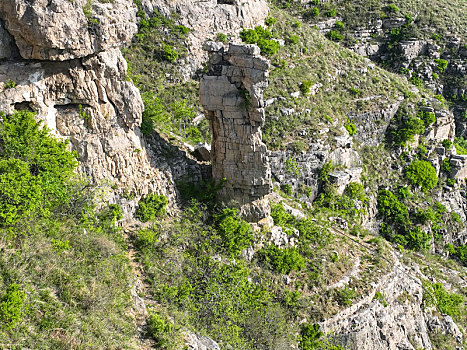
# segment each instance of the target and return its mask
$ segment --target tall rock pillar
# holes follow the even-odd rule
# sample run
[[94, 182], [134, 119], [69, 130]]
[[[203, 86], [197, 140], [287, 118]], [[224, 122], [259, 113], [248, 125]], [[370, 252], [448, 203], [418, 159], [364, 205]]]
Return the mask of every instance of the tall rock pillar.
[[211, 64], [209, 73], [202, 78], [200, 85], [200, 99], [212, 131], [212, 149], [211, 154], [213, 178], [218, 181], [226, 180], [223, 189], [218, 193], [219, 200], [230, 206], [239, 206], [242, 217], [249, 222], [257, 222], [269, 218], [270, 208], [267, 196], [272, 191], [271, 175], [266, 146], [262, 141], [261, 127], [265, 120], [264, 112], [263, 91], [267, 86], [268, 70], [270, 66], [269, 61], [261, 57], [259, 48], [254, 45], [243, 45], [231, 44], [226, 52], [223, 46], [213, 43], [208, 43], [205, 49], [210, 52]]

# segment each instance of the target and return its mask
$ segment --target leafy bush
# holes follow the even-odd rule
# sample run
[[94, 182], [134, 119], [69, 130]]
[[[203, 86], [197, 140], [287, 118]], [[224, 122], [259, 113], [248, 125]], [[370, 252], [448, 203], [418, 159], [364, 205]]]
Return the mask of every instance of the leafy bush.
[[446, 150], [449, 151], [451, 149], [452, 143], [449, 139], [444, 139], [441, 143]]
[[168, 44], [164, 44], [162, 50], [163, 48], [163, 58], [168, 61], [174, 63], [172, 62], [176, 62], [179, 56], [178, 52], [176, 51], [174, 47]]
[[425, 132], [425, 126], [424, 121], [417, 117], [409, 116], [404, 120], [399, 122], [398, 127], [396, 131], [392, 133], [394, 143], [402, 146], [409, 142], [414, 140], [414, 136], [418, 134], [419, 136]]
[[398, 12], [400, 11], [398, 7], [394, 4], [392, 3], [390, 4], [386, 7], [386, 10], [389, 12]]
[[335, 25], [335, 28], [339, 31], [343, 31], [345, 26], [343, 22], [339, 21], [337, 21]]
[[277, 19], [271, 16], [268, 16], [265, 21], [266, 26], [269, 27], [273, 26], [277, 21]]
[[297, 35], [289, 35], [289, 37], [287, 39], [288, 43], [292, 44], [296, 44], [299, 43], [300, 37]]
[[222, 244], [225, 250], [232, 255], [238, 255], [241, 251], [249, 246], [253, 241], [253, 233], [249, 224], [238, 216], [238, 212], [236, 209], [226, 208], [219, 214], [215, 215], [216, 226], [218, 230], [218, 232], [222, 239]]
[[304, 324], [301, 329], [300, 336], [299, 348], [303, 350], [310, 350], [317, 349], [320, 344], [319, 339], [324, 335], [320, 328], [320, 324]]
[[285, 184], [281, 184], [280, 188], [281, 190], [281, 191], [290, 196], [291, 194], [292, 196], [293, 190], [293, 189], [291, 185], [286, 183]]
[[240, 37], [244, 43], [251, 44], [255, 44], [258, 42], [259, 38], [259, 36], [257, 32], [253, 29], [243, 29], [240, 34]]
[[327, 17], [335, 17], [337, 14], [337, 10], [335, 9], [331, 9], [327, 11], [326, 14]]
[[243, 29], [240, 34], [242, 41], [248, 44], [257, 44], [261, 50], [261, 54], [268, 56], [274, 55], [279, 50], [280, 44], [275, 40], [271, 40], [272, 36], [271, 32], [267, 29], [260, 26], [258, 26], [253, 29]]
[[348, 132], [350, 136], [352, 136], [356, 135], [357, 131], [357, 128], [355, 124], [349, 119], [348, 119], [346, 123], [344, 125], [345, 128]]
[[350, 288], [346, 285], [345, 287], [338, 290], [337, 289], [336, 296], [335, 296], [338, 303], [343, 306], [348, 306], [352, 305], [353, 300], [356, 296], [356, 292], [352, 289]]
[[441, 165], [441, 170], [447, 173], [450, 173], [451, 169], [450, 158], [444, 158]]
[[334, 169], [334, 165], [333, 165], [332, 161], [330, 161], [326, 163], [319, 169], [318, 174], [318, 180], [324, 184], [328, 184], [329, 182], [329, 176]]
[[423, 298], [426, 306], [437, 306], [442, 313], [452, 316], [456, 316], [460, 314], [461, 310], [464, 300], [463, 296], [453, 293], [449, 293], [444, 287], [442, 283], [431, 283], [428, 281], [423, 281], [424, 289]]
[[418, 160], [414, 160], [407, 168], [405, 173], [406, 178], [415, 186], [419, 186], [423, 191], [427, 191], [433, 189], [437, 185], [438, 181], [436, 170], [429, 162], [425, 161]]
[[137, 232], [135, 244], [139, 249], [150, 248], [152, 248], [159, 240], [160, 234], [158, 230], [154, 228], [149, 228], [147, 229], [142, 229]]
[[172, 323], [164, 317], [155, 311], [151, 310], [148, 317], [147, 322], [148, 332], [155, 341], [155, 345], [159, 347], [163, 347], [167, 346], [170, 342], [172, 333], [174, 328]]
[[429, 127], [431, 125], [436, 122], [436, 117], [434, 113], [426, 111], [421, 111], [417, 113], [417, 117], [423, 120], [425, 127]]
[[377, 208], [379, 212], [385, 219], [385, 221], [397, 224], [403, 226], [409, 223], [409, 215], [407, 207], [402, 203], [399, 200], [391, 191], [387, 190], [381, 190], [378, 192], [377, 203]]
[[168, 203], [167, 199], [164, 195], [148, 194], [145, 198], [140, 200], [138, 208], [136, 212], [136, 217], [142, 221], [142, 222], [146, 222], [151, 221], [165, 214], [166, 210], [167, 203]]
[[337, 42], [341, 41], [345, 38], [344, 37], [340, 32], [335, 30], [331, 30], [328, 35], [331, 40]]
[[216, 40], [220, 42], [225, 43], [227, 42], [227, 35], [223, 33], [217, 33], [216, 38]]
[[274, 245], [269, 245], [269, 246], [262, 248], [258, 253], [260, 260], [270, 265], [273, 270], [279, 273], [283, 273], [288, 274], [292, 271], [297, 271], [305, 268], [305, 260], [296, 248], [285, 248], [281, 249]]
[[310, 20], [319, 16], [320, 14], [320, 12], [318, 8], [317, 7], [313, 7], [313, 8], [306, 10], [303, 14], [303, 19], [306, 20]]
[[314, 83], [310, 80], [305, 80], [301, 82], [300, 86], [300, 90], [303, 95], [310, 93], [311, 87], [313, 84]]
[[437, 64], [436, 69], [437, 69], [439, 73], [443, 73], [447, 67], [448, 63], [448, 61], [443, 59], [434, 59], [435, 63]]
[[77, 164], [75, 155], [66, 150], [66, 143], [57, 140], [48, 134], [48, 130], [44, 128], [40, 129], [40, 123], [35, 121], [33, 113], [26, 111], [15, 111], [12, 115], [4, 116], [3, 122], [0, 126], [0, 182], [0, 225], [12, 225], [21, 219], [35, 215], [48, 216], [52, 210], [71, 204], [72, 195], [68, 189], [67, 184]]
[[0, 328], [7, 330], [15, 327], [15, 325], [21, 321], [25, 302], [26, 294], [23, 290], [21, 290], [19, 284], [10, 284], [7, 289], [5, 293], [0, 300]]

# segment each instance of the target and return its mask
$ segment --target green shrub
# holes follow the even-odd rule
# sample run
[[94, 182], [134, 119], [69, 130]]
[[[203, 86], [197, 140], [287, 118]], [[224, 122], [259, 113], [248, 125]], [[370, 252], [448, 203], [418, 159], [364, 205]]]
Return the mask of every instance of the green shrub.
[[339, 31], [343, 31], [345, 26], [343, 22], [339, 21], [337, 21], [335, 25], [335, 28]]
[[404, 120], [399, 123], [397, 130], [392, 133], [393, 141], [396, 145], [405, 146], [409, 142], [414, 140], [414, 136], [418, 134], [419, 136], [425, 132], [425, 126], [424, 121], [417, 117], [409, 116]]
[[454, 145], [456, 149], [456, 153], [462, 155], [466, 155], [467, 153], [467, 140], [462, 137], [456, 137], [454, 143]]
[[262, 26], [258, 26], [253, 29], [243, 29], [240, 34], [242, 41], [248, 44], [257, 44], [261, 50], [261, 54], [268, 56], [272, 56], [272, 55], [276, 54], [280, 47], [279, 43], [275, 40], [272, 40], [272, 35], [270, 31], [266, 28], [260, 27]]
[[441, 165], [441, 170], [447, 173], [450, 173], [451, 169], [450, 158], [444, 158]]
[[164, 44], [162, 49], [163, 51], [163, 55], [162, 53], [163, 58], [169, 62], [176, 62], [179, 56], [179, 55], [175, 48], [172, 46], [168, 44]]
[[154, 228], [149, 228], [147, 229], [142, 229], [138, 231], [136, 236], [135, 245], [140, 249], [148, 248], [149, 249], [151, 248], [159, 241], [160, 235], [159, 231]]
[[355, 124], [349, 119], [347, 119], [347, 121], [344, 125], [345, 128], [348, 132], [350, 136], [352, 136], [356, 135], [357, 131], [357, 128]]
[[384, 291], [382, 292], [377, 291], [374, 296], [373, 300], [377, 300], [385, 307], [387, 307], [389, 305], [385, 298], [386, 298]]
[[320, 328], [320, 324], [304, 324], [301, 329], [300, 336], [299, 348], [302, 350], [312, 350], [317, 349], [320, 344], [319, 339], [324, 335]]
[[237, 255], [246, 248], [253, 242], [253, 233], [249, 224], [238, 216], [238, 212], [236, 209], [224, 208], [221, 213], [214, 216], [219, 235], [222, 239], [222, 244], [225, 250], [232, 255]]
[[369, 200], [365, 193], [363, 185], [360, 183], [354, 182], [350, 182], [346, 187], [344, 191], [345, 195], [352, 199], [357, 200], [363, 203], [367, 202]]
[[279, 273], [283, 273], [288, 274], [292, 271], [298, 271], [305, 268], [305, 259], [299, 252], [296, 248], [285, 248], [281, 249], [274, 245], [269, 245], [269, 246], [262, 248], [258, 253], [260, 260], [271, 266], [273, 270]]
[[442, 313], [452, 316], [458, 316], [461, 312], [461, 308], [464, 302], [464, 296], [453, 293], [449, 293], [444, 287], [442, 283], [431, 283], [428, 281], [423, 281], [424, 289], [423, 298], [426, 306], [437, 306]]
[[15, 327], [17, 323], [21, 322], [23, 314], [26, 294], [23, 290], [21, 290], [19, 284], [10, 284], [6, 290], [5, 293], [0, 300], [0, 328], [7, 330], [11, 329]]
[[314, 7], [314, 8], [306, 10], [303, 14], [303, 19], [308, 20], [312, 20], [310, 19], [317, 18], [320, 14], [320, 12], [318, 8], [316, 7]]
[[439, 73], [443, 73], [447, 67], [448, 63], [448, 61], [443, 59], [434, 59], [435, 63], [437, 64], [436, 69], [437, 69]]
[[327, 11], [326, 14], [327, 17], [335, 17], [337, 14], [337, 10], [335, 9], [331, 9]]
[[166, 211], [166, 207], [168, 202], [166, 197], [164, 195], [149, 194], [145, 198], [140, 200], [138, 208], [136, 212], [136, 217], [143, 222], [153, 221], [158, 217], [164, 215]]
[[411, 83], [418, 87], [423, 87], [424, 83], [423, 79], [419, 77], [416, 73], [412, 73], [412, 77], [409, 80]]
[[340, 306], [351, 306], [353, 300], [356, 296], [356, 292], [352, 289], [350, 288], [346, 285], [344, 288], [337, 290], [336, 295], [336, 299]]
[[409, 216], [407, 207], [402, 203], [399, 200], [391, 191], [387, 190], [381, 190], [378, 192], [377, 203], [377, 208], [379, 212], [386, 220], [386, 221], [401, 225], [404, 225], [409, 222]]
[[407, 168], [405, 173], [406, 178], [415, 186], [419, 186], [423, 191], [428, 191], [432, 189], [437, 185], [438, 181], [436, 170], [429, 162], [425, 161], [418, 160], [414, 160]]
[[344, 37], [340, 32], [335, 30], [331, 30], [328, 35], [331, 40], [337, 42], [338, 42], [344, 39]]
[[386, 10], [389, 12], [398, 12], [400, 11], [398, 7], [394, 4], [392, 3], [390, 4], [386, 7]]
[[434, 113], [425, 111], [421, 111], [417, 113], [417, 117], [423, 120], [425, 127], [429, 127], [431, 125], [436, 122], [436, 117]]
[[223, 33], [217, 33], [216, 38], [216, 40], [220, 42], [225, 43], [227, 42], [227, 35]]
[[259, 39], [257, 43], [258, 46], [261, 50], [261, 54], [264, 55], [268, 56], [272, 56], [277, 53], [280, 47], [280, 44], [275, 40], [263, 39]]
[[301, 38], [297, 35], [289, 35], [288, 40], [287, 38], [288, 43], [293, 44], [298, 44], [300, 39]]
[[331, 160], [330, 162], [327, 162], [319, 169], [318, 174], [318, 180], [324, 184], [328, 184], [329, 182], [329, 176], [334, 170], [334, 166]]
[[251, 44], [255, 44], [258, 42], [259, 38], [259, 36], [257, 32], [253, 29], [243, 29], [240, 34], [240, 37], [244, 43]]
[[300, 86], [300, 90], [303, 95], [310, 93], [311, 87], [313, 84], [314, 83], [310, 80], [305, 80], [301, 82]]
[[23, 111], [15, 111], [12, 115], [4, 116], [0, 129], [0, 226], [14, 224], [23, 218], [30, 217], [34, 215], [49, 216], [51, 211], [64, 208], [72, 204], [72, 195], [67, 186], [77, 164], [74, 154], [67, 151], [67, 144], [57, 140], [49, 134], [47, 128], [40, 128], [40, 124], [34, 120], [34, 113]]
[[271, 16], [268, 16], [265, 21], [266, 26], [269, 27], [273, 26], [275, 23], [276, 25], [277, 19]]
[[164, 317], [152, 309], [149, 313], [149, 316], [147, 320], [148, 334], [154, 339], [156, 347], [164, 347], [170, 344], [173, 331], [174, 327], [172, 323]]
[[293, 194], [293, 189], [291, 185], [286, 183], [285, 184], [281, 184], [280, 187], [281, 191], [290, 196]]
[[10, 89], [15, 88], [17, 84], [16, 83], [16, 82], [10, 79], [4, 84], [5, 89]]
[[300, 177], [301, 172], [301, 168], [298, 163], [295, 157], [294, 156], [290, 156], [286, 159], [285, 163], [285, 167], [286, 173], [296, 178]]
[[449, 151], [451, 149], [452, 143], [449, 139], [444, 139], [441, 143], [446, 150]]
[[445, 104], [446, 100], [444, 98], [441, 94], [436, 94], [438, 95], [434, 95], [434, 98], [438, 100], [440, 103]]

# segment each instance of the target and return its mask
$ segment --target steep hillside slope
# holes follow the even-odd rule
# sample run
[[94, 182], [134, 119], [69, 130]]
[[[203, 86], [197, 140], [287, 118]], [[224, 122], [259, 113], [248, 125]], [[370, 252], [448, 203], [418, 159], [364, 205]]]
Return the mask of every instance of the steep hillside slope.
[[[467, 141], [462, 139], [465, 83], [465, 3], [434, 1], [314, 1], [214, 0], [194, 2], [182, 0], [48, 1], [4, 0], [0, 5], [0, 298], [0, 346], [53, 349], [323, 349], [461, 349], [466, 346], [467, 228]], [[261, 208], [249, 205], [260, 198]]]

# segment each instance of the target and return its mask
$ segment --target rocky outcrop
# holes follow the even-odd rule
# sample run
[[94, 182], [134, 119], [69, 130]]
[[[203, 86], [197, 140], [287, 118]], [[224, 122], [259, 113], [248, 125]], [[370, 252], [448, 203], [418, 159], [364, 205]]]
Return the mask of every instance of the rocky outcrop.
[[[103, 187], [105, 201], [121, 204], [125, 215], [129, 216], [135, 209], [140, 198], [149, 193], [164, 194], [169, 200], [169, 211], [174, 210], [176, 201], [174, 179], [184, 177], [190, 166], [195, 178], [200, 177], [199, 169], [194, 161], [188, 161], [176, 152], [171, 152], [173, 160], [161, 155], [164, 141], [160, 137], [149, 147], [139, 131], [143, 105], [138, 89], [126, 78], [126, 62], [117, 47], [126, 44], [136, 31], [136, 10], [130, 1], [118, 0], [104, 3], [96, 2], [90, 7], [83, 1], [76, 0], [72, 2], [65, 0], [37, 1], [7, 0], [0, 3], [0, 36], [2, 40], [0, 52], [6, 59], [0, 65], [0, 110], [9, 113], [16, 109], [33, 110], [49, 129], [59, 137], [70, 140], [71, 148], [77, 152], [80, 161], [79, 170], [93, 182]], [[17, 50], [22, 57], [15, 56]], [[6, 30], [1, 26], [4, 22]]]
[[154, 10], [157, 10], [166, 16], [170, 16], [173, 13], [177, 14], [178, 22], [192, 30], [189, 34], [189, 39], [192, 45], [189, 45], [190, 55], [190, 59], [180, 64], [181, 68], [187, 77], [193, 74], [204, 64], [207, 59], [207, 53], [201, 49], [206, 41], [215, 39], [218, 33], [227, 34], [232, 40], [238, 37], [239, 32], [243, 28], [250, 28], [263, 24], [269, 10], [268, 4], [266, 0], [205, 0], [201, 1], [181, 0], [143, 0], [142, 5], [148, 15], [151, 15]]
[[137, 31], [136, 20], [136, 9], [130, 1], [124, 0], [117, 0], [103, 3], [80, 0], [71, 1], [65, 0], [38, 0], [33, 2], [24, 0], [5, 0], [0, 3], [0, 15], [5, 21], [8, 32], [13, 36], [23, 58], [32, 59], [62, 61], [86, 56], [115, 47], [119, 47], [124, 43], [129, 41]]
[[404, 266], [396, 258], [392, 272], [380, 279], [380, 282], [373, 286], [373, 291], [357, 303], [330, 319], [322, 323], [323, 331], [332, 332], [333, 336], [338, 343], [349, 349], [356, 350], [397, 350], [402, 349], [413, 350], [421, 348], [431, 350], [432, 346], [429, 337], [424, 314], [421, 308], [423, 293], [421, 282], [416, 278], [411, 276]]
[[213, 178], [218, 181], [226, 180], [223, 188], [219, 193], [219, 200], [226, 202], [236, 202], [241, 208], [242, 216], [250, 222], [256, 222], [269, 217], [270, 209], [267, 196], [272, 191], [271, 176], [266, 147], [262, 140], [261, 128], [265, 119], [264, 111], [263, 92], [267, 85], [269, 62], [260, 56], [260, 51], [258, 47], [253, 45], [237, 45], [231, 44], [227, 50], [217, 44], [212, 43], [206, 47], [210, 52], [212, 65], [209, 73], [202, 78], [200, 85], [200, 98], [206, 117], [209, 121], [213, 137], [211, 154]]

